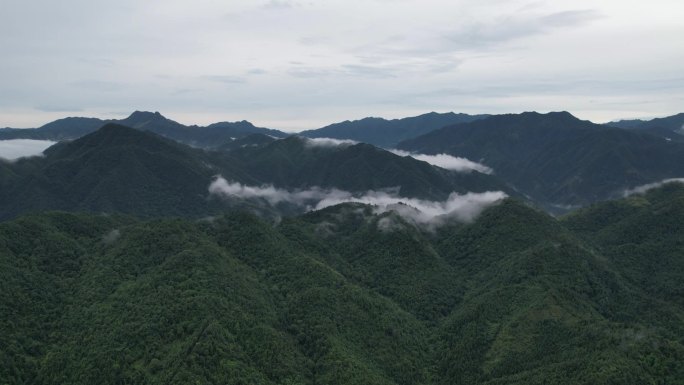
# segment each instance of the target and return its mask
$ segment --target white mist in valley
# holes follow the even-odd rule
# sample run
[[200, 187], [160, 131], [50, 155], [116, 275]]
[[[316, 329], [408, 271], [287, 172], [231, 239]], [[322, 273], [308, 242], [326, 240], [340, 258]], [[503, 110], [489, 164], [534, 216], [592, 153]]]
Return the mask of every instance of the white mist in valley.
[[503, 200], [508, 195], [500, 191], [491, 191], [478, 193], [470, 192], [463, 194], [451, 193], [445, 201], [433, 201], [399, 196], [395, 191], [380, 191], [370, 190], [365, 192], [355, 193], [333, 188], [329, 189], [314, 187], [308, 189], [292, 190], [277, 188], [271, 185], [257, 186], [249, 186], [236, 182], [229, 181], [219, 176], [210, 184], [209, 189], [210, 194], [227, 198], [234, 197], [246, 199], [255, 198], [262, 198], [272, 205], [284, 202], [300, 205], [307, 210], [318, 210], [338, 204], [350, 202], [372, 205], [376, 207], [376, 214], [391, 211], [396, 213], [412, 223], [430, 226], [438, 225], [449, 219], [453, 219], [463, 222], [468, 222], [473, 220], [486, 208]]
[[323, 137], [321, 138], [303, 138], [307, 147], [338, 147], [342, 146], [342, 147], [354, 145], [360, 143], [354, 140], [346, 139], [341, 139], [327, 138]]
[[637, 194], [643, 194], [652, 189], [657, 188], [669, 183], [684, 183], [684, 178], [668, 178], [670, 179], [665, 179], [661, 181], [642, 185], [629, 189], [623, 190], [623, 196], [626, 197]]
[[390, 149], [389, 151], [397, 155], [404, 157], [409, 156], [415, 159], [426, 162], [432, 165], [437, 166], [442, 168], [459, 172], [470, 172], [475, 171], [486, 174], [493, 174], [493, 169], [487, 166], [462, 157], [456, 157], [446, 154], [429, 155], [409, 152], [395, 149]]
[[45, 140], [19, 139], [14, 139], [12, 140], [0, 140], [0, 158], [3, 159], [12, 161], [20, 158], [34, 156], [41, 156], [44, 150], [56, 143], [56, 142]]

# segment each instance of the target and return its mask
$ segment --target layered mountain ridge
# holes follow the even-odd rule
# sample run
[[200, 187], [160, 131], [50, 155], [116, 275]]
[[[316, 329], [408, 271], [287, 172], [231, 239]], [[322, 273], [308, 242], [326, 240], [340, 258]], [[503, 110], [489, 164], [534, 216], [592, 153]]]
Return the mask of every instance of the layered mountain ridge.
[[565, 207], [581, 207], [597, 201], [619, 197], [627, 190], [636, 186], [684, 175], [684, 144], [642, 131], [615, 128], [580, 120], [566, 112], [542, 114], [532, 112], [528, 113], [493, 116], [472, 122], [449, 126], [398, 144], [400, 149], [429, 154], [445, 153], [477, 160], [493, 168], [498, 176], [549, 210], [561, 210]]
[[59, 141], [76, 139], [90, 133], [94, 132], [107, 123], [113, 123], [151, 132], [196, 147], [215, 147], [239, 137], [259, 133], [281, 138], [288, 135], [280, 131], [257, 127], [246, 121], [234, 122], [221, 122], [202, 127], [198, 126], [187, 126], [166, 118], [158, 112], [135, 111], [131, 115], [124, 119], [103, 120], [95, 118], [87, 118], [73, 117], [61, 119], [47, 124], [39, 128], [31, 129], [14, 129], [8, 128], [0, 130], [0, 140], [17, 139], [35, 139]]
[[325, 189], [336, 189], [355, 194], [391, 189], [400, 197], [435, 200], [444, 200], [453, 192], [507, 191], [514, 196], [514, 191], [492, 176], [478, 173], [459, 173], [438, 168], [411, 158], [402, 157], [366, 144], [323, 146], [309, 145], [309, 139], [295, 137], [221, 151], [208, 151], [192, 148], [152, 133], [110, 123], [95, 132], [70, 142], [59, 143], [45, 151], [45, 156], [21, 159], [13, 163], [2, 164], [0, 218], [8, 218], [27, 212], [50, 210], [85, 211], [113, 213], [120, 212], [144, 216], [205, 216], [238, 206], [247, 207], [256, 206], [272, 214], [282, 209], [286, 213], [301, 212], [305, 207], [273, 207], [272, 201], [263, 195], [248, 195], [243, 191], [217, 196], [210, 193], [209, 186], [218, 176], [244, 187], [262, 189], [267, 184], [290, 192], [318, 188], [318, 200], [325, 199]]

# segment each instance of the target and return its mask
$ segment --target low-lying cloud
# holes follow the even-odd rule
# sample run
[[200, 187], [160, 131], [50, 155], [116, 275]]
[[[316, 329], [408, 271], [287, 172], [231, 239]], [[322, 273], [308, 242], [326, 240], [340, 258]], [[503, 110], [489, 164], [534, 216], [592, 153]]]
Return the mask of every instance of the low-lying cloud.
[[113, 229], [102, 237], [102, 239], [103, 243], [107, 244], [111, 244], [118, 240], [120, 238], [121, 234], [120, 230], [118, 229]]
[[335, 199], [344, 199], [353, 196], [346, 191], [335, 189], [324, 189], [316, 187], [305, 190], [296, 190], [290, 191], [283, 189], [277, 188], [271, 185], [257, 186], [249, 186], [236, 182], [228, 181], [222, 177], [218, 177], [209, 185], [209, 190], [210, 194], [228, 197], [236, 197], [248, 199], [260, 198], [266, 200], [269, 204], [274, 205], [284, 202], [310, 207], [313, 202], [320, 202], [327, 198], [332, 197]]
[[254, 198], [261, 198], [273, 205], [283, 202], [299, 205], [308, 210], [318, 210], [331, 206], [343, 203], [352, 202], [376, 206], [376, 213], [394, 212], [411, 222], [420, 225], [432, 226], [439, 225], [450, 218], [463, 222], [469, 222], [475, 219], [486, 207], [499, 202], [508, 196], [502, 191], [492, 191], [480, 193], [469, 192], [465, 194], [451, 193], [445, 201], [432, 201], [414, 198], [401, 197], [394, 191], [377, 191], [371, 190], [360, 193], [354, 193], [338, 189], [326, 189], [315, 187], [304, 190], [295, 190], [291, 191], [266, 185], [260, 187], [243, 185], [237, 182], [231, 182], [219, 176], [209, 185], [209, 193], [228, 198], [233, 197], [249, 199]]
[[493, 174], [493, 169], [480, 163], [475, 162], [465, 158], [452, 156], [444, 153], [435, 155], [430, 155], [414, 153], [395, 149], [392, 149], [391, 152], [397, 155], [404, 157], [409, 156], [415, 159], [423, 161], [442, 168], [459, 172], [470, 172], [475, 171], [486, 174]]
[[18, 139], [14, 139], [12, 140], [0, 140], [0, 158], [8, 160], [15, 160], [24, 157], [37, 156], [41, 156], [44, 150], [56, 143], [56, 142], [44, 140]]
[[330, 147], [349, 146], [354, 145], [359, 143], [353, 140], [345, 139], [323, 138], [304, 138], [306, 146], [311, 147]]
[[637, 194], [643, 194], [652, 189], [657, 188], [669, 183], [684, 183], [684, 178], [668, 178], [670, 179], [665, 179], [661, 181], [643, 185], [635, 187], [631, 189], [627, 189], [623, 191], [623, 196], [626, 197]]

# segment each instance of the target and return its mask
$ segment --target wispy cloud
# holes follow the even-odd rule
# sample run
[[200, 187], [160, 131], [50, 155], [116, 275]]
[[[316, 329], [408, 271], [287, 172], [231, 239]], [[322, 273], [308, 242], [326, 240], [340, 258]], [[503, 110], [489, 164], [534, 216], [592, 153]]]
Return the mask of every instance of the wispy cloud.
[[646, 184], [629, 189], [623, 190], [623, 196], [626, 197], [637, 194], [643, 194], [652, 189], [657, 188], [669, 183], [684, 183], [684, 178], [672, 178], [668, 179], [665, 179], [661, 181], [648, 184]]
[[390, 152], [403, 157], [409, 156], [415, 159], [426, 162], [439, 167], [459, 172], [470, 172], [475, 171], [486, 174], [493, 174], [493, 169], [480, 163], [475, 162], [465, 158], [452, 156], [444, 153], [435, 155], [417, 154], [395, 149], [391, 149]]
[[601, 17], [599, 13], [593, 10], [569, 10], [542, 15], [529, 15], [523, 14], [519, 16], [512, 15], [496, 19], [486, 23], [477, 23], [460, 27], [444, 36], [451, 43], [453, 49], [473, 49], [496, 45], [531, 36], [546, 34], [558, 29], [584, 25]]
[[108, 245], [113, 243], [119, 239], [121, 235], [121, 233], [119, 229], [113, 229], [102, 237], [103, 244], [104, 243]]
[[202, 77], [204, 79], [213, 82], [228, 84], [241, 84], [247, 82], [244, 78], [236, 76], [226, 75], [207, 75]]
[[304, 140], [307, 147], [330, 147], [349, 146], [354, 145], [359, 143], [353, 140], [347, 139], [322, 138], [321, 138], [301, 138]]
[[307, 210], [318, 210], [331, 206], [348, 202], [361, 203], [376, 206], [375, 213], [382, 213], [392, 211], [414, 224], [428, 227], [441, 225], [446, 221], [452, 219], [464, 222], [472, 221], [487, 207], [500, 201], [507, 197], [506, 193], [499, 191], [460, 194], [453, 193], [444, 201], [431, 201], [414, 198], [402, 197], [391, 191], [369, 191], [357, 193], [336, 189], [326, 189], [315, 187], [304, 190], [289, 190], [277, 188], [271, 185], [257, 186], [247, 186], [237, 182], [231, 182], [219, 176], [209, 185], [209, 193], [226, 198], [263, 199], [272, 205], [284, 202], [300, 205]]

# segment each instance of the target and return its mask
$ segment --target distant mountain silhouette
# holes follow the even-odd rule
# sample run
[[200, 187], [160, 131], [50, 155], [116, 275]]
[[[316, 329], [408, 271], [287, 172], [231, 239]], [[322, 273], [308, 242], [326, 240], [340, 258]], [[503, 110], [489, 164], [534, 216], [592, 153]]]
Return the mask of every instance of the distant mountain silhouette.
[[104, 120], [93, 118], [84, 118], [76, 117], [60, 119], [35, 129], [14, 129], [8, 128], [0, 130], [0, 140], [13, 139], [37, 139], [58, 141], [63, 140], [72, 140], [95, 131], [107, 123], [115, 123], [142, 130], [153, 132], [165, 137], [187, 144], [198, 147], [216, 147], [234, 138], [256, 133], [261, 133], [277, 137], [286, 137], [285, 133], [275, 130], [257, 127], [246, 121], [236, 122], [224, 122], [212, 124], [206, 127], [196, 126], [187, 126], [166, 118], [158, 112], [135, 111], [129, 117], [119, 120]]
[[334, 124], [318, 129], [301, 132], [300, 135], [313, 138], [325, 137], [339, 139], [349, 139], [374, 145], [385, 148], [392, 148], [401, 141], [416, 137], [446, 126], [464, 122], [468, 122], [484, 118], [489, 115], [471, 115], [459, 113], [441, 113], [431, 112], [420, 116], [389, 120], [371, 117], [353, 121], [346, 121]]
[[608, 126], [626, 129], [640, 130], [671, 140], [680, 141], [684, 141], [684, 113], [680, 113], [672, 116], [661, 118], [657, 118], [650, 120], [641, 120], [637, 119], [633, 120], [623, 120], [606, 123], [607, 127]]

